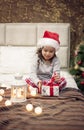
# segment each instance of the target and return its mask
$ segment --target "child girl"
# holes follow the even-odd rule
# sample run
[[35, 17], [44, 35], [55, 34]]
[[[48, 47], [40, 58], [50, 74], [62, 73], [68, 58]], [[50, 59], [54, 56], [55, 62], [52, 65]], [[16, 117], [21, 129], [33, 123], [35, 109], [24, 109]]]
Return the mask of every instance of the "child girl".
[[[43, 36], [44, 37], [40, 39], [37, 45], [38, 47], [36, 54], [34, 58], [33, 64], [31, 66], [30, 80], [34, 83], [39, 87], [43, 86], [42, 85], [42, 82], [45, 81], [49, 81], [54, 74], [54, 82], [56, 82], [60, 84], [58, 85], [63, 84], [61, 83], [65, 81], [64, 80], [62, 81], [60, 77], [60, 62], [57, 56], [56, 57], [56, 53], [59, 49], [60, 45], [59, 36], [58, 34], [53, 32], [45, 31]], [[61, 87], [64, 85], [60, 86]], [[27, 79], [26, 80], [27, 82]]]

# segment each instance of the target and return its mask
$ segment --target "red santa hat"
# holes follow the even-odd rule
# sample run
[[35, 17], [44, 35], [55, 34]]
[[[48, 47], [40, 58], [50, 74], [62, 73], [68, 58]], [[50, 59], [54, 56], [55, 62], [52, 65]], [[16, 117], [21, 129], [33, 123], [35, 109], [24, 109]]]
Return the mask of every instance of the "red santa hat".
[[56, 51], [59, 50], [60, 44], [59, 38], [59, 34], [53, 32], [45, 31], [43, 37], [44, 38], [42, 38], [38, 41], [38, 45], [39, 47], [48, 46], [54, 47]]

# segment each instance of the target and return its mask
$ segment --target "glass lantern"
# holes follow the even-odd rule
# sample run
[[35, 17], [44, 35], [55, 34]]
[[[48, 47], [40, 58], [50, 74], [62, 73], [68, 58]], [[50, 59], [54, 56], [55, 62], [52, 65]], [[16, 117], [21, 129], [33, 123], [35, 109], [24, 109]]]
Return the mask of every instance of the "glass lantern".
[[11, 101], [14, 102], [22, 102], [26, 101], [27, 87], [27, 85], [26, 80], [25, 82], [22, 78], [22, 76], [18, 75], [19, 76], [15, 76], [14, 80], [11, 85]]

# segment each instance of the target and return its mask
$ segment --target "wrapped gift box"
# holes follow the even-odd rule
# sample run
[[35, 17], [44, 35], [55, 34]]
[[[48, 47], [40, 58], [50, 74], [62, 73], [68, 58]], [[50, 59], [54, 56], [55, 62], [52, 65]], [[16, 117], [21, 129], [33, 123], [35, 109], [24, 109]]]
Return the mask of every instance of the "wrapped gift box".
[[31, 93], [33, 91], [37, 93], [38, 93], [38, 87], [33, 83], [31, 79], [25, 79], [26, 83], [27, 81], [28, 87], [28, 92]]
[[42, 89], [41, 90], [41, 94], [44, 96], [59, 96], [59, 91], [66, 85], [66, 81], [65, 78], [62, 77], [62, 79], [61, 77], [59, 82], [55, 82], [55, 77], [56, 73], [55, 72], [49, 81], [43, 81]]
[[32, 91], [36, 91], [34, 92], [38, 93], [38, 89], [33, 87], [30, 85], [29, 88], [30, 94], [31, 92]]
[[43, 85], [42, 84], [41, 94], [44, 96], [59, 96], [59, 86], [55, 86], [57, 85], [54, 86], [51, 86], [47, 85], [49, 86]]

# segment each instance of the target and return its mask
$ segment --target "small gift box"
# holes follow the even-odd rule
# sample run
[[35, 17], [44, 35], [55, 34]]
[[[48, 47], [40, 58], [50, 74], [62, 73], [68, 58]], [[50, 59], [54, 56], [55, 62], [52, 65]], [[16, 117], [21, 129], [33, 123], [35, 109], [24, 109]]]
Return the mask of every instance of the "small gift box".
[[33, 87], [30, 85], [29, 88], [30, 93], [32, 91], [36, 91], [34, 92], [38, 93], [38, 89]]
[[28, 93], [32, 93], [32, 92], [37, 94], [38, 92], [38, 87], [33, 83], [31, 79], [26, 79], [26, 81], [28, 85]]
[[42, 89], [41, 90], [41, 94], [44, 96], [59, 96], [59, 85], [53, 81], [55, 81], [55, 76], [54, 78], [55, 74], [55, 72], [49, 81], [43, 81]]
[[48, 83], [48, 81], [44, 81], [41, 89], [41, 94], [44, 96], [59, 96], [59, 88], [58, 84], [52, 82], [52, 81], [51, 79]]
[[41, 91], [41, 95], [46, 96], [59, 96], [59, 86], [56, 84], [43, 84], [42, 87]]

